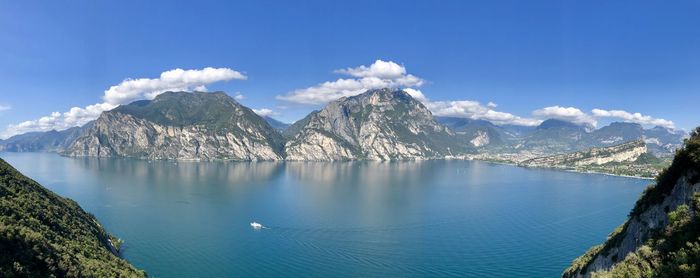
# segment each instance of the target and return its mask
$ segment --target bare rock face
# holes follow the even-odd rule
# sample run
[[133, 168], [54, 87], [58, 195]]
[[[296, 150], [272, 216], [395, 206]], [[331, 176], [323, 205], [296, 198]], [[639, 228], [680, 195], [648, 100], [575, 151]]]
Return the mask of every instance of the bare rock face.
[[199, 160], [283, 160], [283, 138], [267, 122], [248, 108], [241, 105], [224, 93], [204, 93], [168, 92], [160, 95], [151, 101], [139, 101], [103, 113], [86, 133], [71, 144], [65, 154], [71, 156], [124, 157], [155, 159]]
[[593, 148], [583, 151], [536, 158], [521, 162], [519, 165], [533, 167], [569, 167], [595, 165], [601, 165], [613, 162], [629, 162], [637, 160], [642, 154], [647, 153], [647, 148], [645, 142], [641, 140], [639, 140], [608, 147]]
[[340, 99], [329, 104], [322, 110], [311, 114], [305, 122], [286, 144], [285, 149], [288, 160], [312, 160], [327, 161], [360, 159], [377, 160], [402, 160], [436, 158], [463, 151], [450, 130], [435, 122], [430, 111], [420, 102], [414, 99], [404, 91], [398, 90], [382, 89], [380, 90], [371, 90], [359, 95]]

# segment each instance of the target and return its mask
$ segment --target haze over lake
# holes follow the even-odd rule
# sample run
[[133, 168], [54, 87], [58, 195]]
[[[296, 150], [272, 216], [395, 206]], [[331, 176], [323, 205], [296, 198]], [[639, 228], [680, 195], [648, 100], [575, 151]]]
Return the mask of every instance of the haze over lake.
[[[290, 274], [320, 276], [423, 276], [427, 275], [555, 277], [590, 246], [603, 242], [607, 234], [626, 219], [626, 215], [649, 180], [526, 168], [472, 161], [373, 162], [316, 163], [306, 162], [182, 162], [123, 159], [74, 159], [46, 153], [1, 153], [1, 157], [22, 172], [60, 195], [74, 199], [86, 210], [94, 214], [108, 231], [125, 240], [123, 256], [131, 263], [156, 277], [283, 275]], [[267, 229], [253, 230], [248, 224], [253, 221], [261, 222]]]

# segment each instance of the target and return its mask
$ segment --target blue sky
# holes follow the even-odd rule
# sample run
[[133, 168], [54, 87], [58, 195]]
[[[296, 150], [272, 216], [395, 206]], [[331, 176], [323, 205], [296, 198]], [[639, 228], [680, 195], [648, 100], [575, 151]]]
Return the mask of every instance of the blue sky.
[[[377, 60], [394, 63], [421, 80], [420, 86], [410, 85], [421, 92], [440, 113], [509, 121], [501, 112], [524, 120], [560, 117], [585, 122], [595, 121], [600, 125], [617, 120], [648, 122], [660, 119], [672, 121], [676, 127], [687, 129], [700, 125], [700, 27], [700, 1], [429, 1], [410, 3], [403, 1], [350, 1], [342, 3], [326, 1], [217, 3], [213, 2], [141, 1], [0, 1], [0, 111], [0, 131], [22, 122], [102, 102], [105, 91], [128, 78], [158, 78], [161, 73], [174, 69], [199, 70], [207, 67], [231, 69], [245, 76], [245, 80], [235, 78], [205, 84], [208, 90], [223, 90], [233, 95], [238, 91], [245, 97], [239, 101], [250, 107], [272, 109], [274, 117], [291, 122], [322, 106], [296, 103], [279, 97], [340, 78], [358, 80], [363, 77], [334, 72], [340, 69], [369, 67]], [[594, 115], [593, 109], [608, 111]], [[619, 113], [611, 110], [627, 111], [631, 116]], [[633, 117], [636, 112], [648, 117]]]

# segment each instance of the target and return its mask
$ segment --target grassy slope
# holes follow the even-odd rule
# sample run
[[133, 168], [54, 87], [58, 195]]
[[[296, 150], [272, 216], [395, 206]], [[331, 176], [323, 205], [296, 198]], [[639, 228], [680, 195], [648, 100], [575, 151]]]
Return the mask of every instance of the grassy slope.
[[127, 262], [112, 253], [108, 235], [93, 216], [85, 211], [74, 201], [58, 196], [20, 173], [0, 158], [0, 277], [144, 277], [145, 273], [136, 269]]

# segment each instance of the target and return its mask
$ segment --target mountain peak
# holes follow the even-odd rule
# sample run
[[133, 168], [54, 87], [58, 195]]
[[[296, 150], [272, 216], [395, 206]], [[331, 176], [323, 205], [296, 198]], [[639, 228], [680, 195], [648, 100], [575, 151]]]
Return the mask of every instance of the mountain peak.
[[291, 160], [344, 160], [361, 159], [382, 160], [405, 159], [417, 159], [442, 156], [460, 149], [454, 136], [447, 128], [435, 122], [430, 111], [421, 103], [403, 90], [384, 89], [370, 90], [358, 95], [340, 99], [330, 103], [323, 109], [304, 120], [303, 125], [292, 139], [286, 144], [287, 158]]
[[585, 128], [582, 126], [568, 121], [557, 119], [548, 119], [544, 121], [536, 128], [538, 129], [542, 129], [561, 128], [567, 128], [580, 129]]

